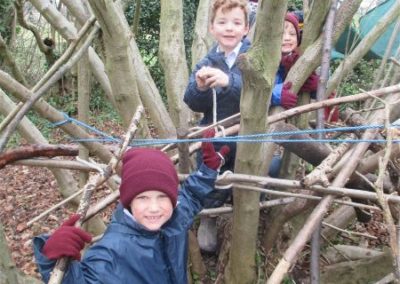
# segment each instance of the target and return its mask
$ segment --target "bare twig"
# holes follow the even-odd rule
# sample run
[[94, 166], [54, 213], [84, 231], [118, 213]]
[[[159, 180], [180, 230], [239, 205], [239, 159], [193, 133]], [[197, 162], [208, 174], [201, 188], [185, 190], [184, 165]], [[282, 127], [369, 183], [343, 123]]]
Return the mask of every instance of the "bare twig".
[[[307, 187], [308, 187], [319, 182], [325, 187], [329, 185], [329, 181], [328, 174], [332, 172], [332, 168], [335, 163], [342, 157], [345, 152], [347, 152], [351, 145], [350, 143], [343, 143], [338, 146], [335, 150], [331, 152], [328, 157], [323, 160], [312, 172], [303, 178], [302, 183]], [[354, 138], [353, 134], [350, 138]]]
[[385, 118], [385, 125], [387, 132], [387, 139], [386, 150], [384, 156], [380, 159], [379, 168], [379, 172], [378, 177], [374, 185], [366, 179], [369, 184], [374, 188], [377, 194], [379, 204], [383, 207], [383, 214], [387, 224], [389, 235], [389, 240], [391, 251], [393, 258], [394, 275], [396, 279], [396, 283], [399, 283], [400, 279], [400, 275], [399, 250], [397, 240], [398, 239], [396, 226], [391, 213], [388, 202], [384, 195], [383, 190], [383, 181], [385, 174], [387, 165], [390, 159], [392, 148], [392, 138], [393, 134], [390, 130], [390, 122], [389, 118], [390, 114], [390, 110], [387, 104], [383, 102], [386, 105], [385, 110], [386, 117]]
[[344, 233], [348, 235], [362, 236], [367, 238], [374, 239], [374, 240], [378, 239], [377, 237], [367, 234], [356, 232], [345, 230], [330, 224], [325, 222], [322, 222], [323, 225], [334, 229], [340, 232]]
[[78, 34], [78, 38], [71, 43], [67, 49], [63, 54], [51, 67], [35, 86], [32, 88], [32, 92], [35, 92], [39, 90], [54, 74], [63, 64], [65, 64], [75, 51], [85, 35], [94, 24], [95, 24], [96, 20], [94, 16], [89, 19], [81, 29]]
[[[0, 138], [0, 153], [4, 149], [11, 135], [15, 130], [20, 121], [31, 108], [47, 91], [52, 85], [54, 83], [60, 79], [66, 71], [70, 69], [79, 59], [84, 53], [87, 49], [91, 43], [98, 31], [98, 27], [95, 27], [85, 40], [81, 47], [70, 59], [70, 60], [57, 70], [48, 81], [45, 82], [24, 104], [21, 109], [10, 124], [6, 128], [2, 134]], [[78, 41], [83, 38], [84, 33], [82, 36], [78, 38], [77, 42]]]

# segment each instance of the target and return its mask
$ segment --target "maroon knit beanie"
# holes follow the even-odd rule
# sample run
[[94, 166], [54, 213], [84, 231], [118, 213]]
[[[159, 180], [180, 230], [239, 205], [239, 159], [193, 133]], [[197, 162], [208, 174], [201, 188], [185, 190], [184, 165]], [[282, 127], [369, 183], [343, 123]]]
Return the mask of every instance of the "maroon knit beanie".
[[299, 46], [301, 42], [301, 37], [300, 33], [299, 22], [297, 16], [293, 13], [289, 13], [291, 12], [287, 13], [285, 17], [285, 21], [288, 21], [293, 24], [294, 28], [295, 28], [297, 37], [298, 45]]
[[120, 201], [125, 208], [129, 208], [132, 200], [140, 193], [150, 190], [157, 190], [166, 194], [170, 199], [174, 207], [175, 207], [177, 200], [179, 182], [176, 170], [170, 158], [164, 153], [156, 149], [140, 148], [132, 148], [124, 154], [122, 162], [122, 171], [120, 189]]

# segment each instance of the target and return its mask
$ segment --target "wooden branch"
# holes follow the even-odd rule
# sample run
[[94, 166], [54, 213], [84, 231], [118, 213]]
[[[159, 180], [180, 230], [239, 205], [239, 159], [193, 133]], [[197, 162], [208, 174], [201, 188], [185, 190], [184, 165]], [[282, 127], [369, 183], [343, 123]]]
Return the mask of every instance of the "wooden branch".
[[[248, 175], [240, 174], [235, 174], [227, 172], [227, 173], [221, 176], [217, 180], [217, 185], [224, 185], [235, 182], [246, 182], [254, 184], [260, 183], [265, 187], [291, 189], [305, 189], [299, 181], [294, 180], [290, 180], [280, 179], [268, 177]], [[314, 190], [321, 193], [328, 194], [332, 194], [342, 196], [357, 197], [355, 198], [366, 199], [376, 201], [377, 197], [376, 193], [355, 189], [345, 188], [333, 185], [325, 187], [318, 185], [314, 185], [306, 189]], [[400, 197], [398, 196], [385, 194], [385, 197], [388, 201], [397, 203], [400, 202]], [[180, 178], [185, 177], [185, 175], [180, 175], [179, 174]]]
[[397, 60], [395, 59], [397, 58], [391, 57], [390, 60], [399, 67], [400, 67], [400, 62]]
[[[241, 184], [234, 184], [235, 187], [239, 189], [243, 189], [255, 191], [272, 195], [291, 197], [293, 197], [311, 200], [322, 200], [322, 197], [309, 195], [307, 194], [301, 194], [289, 192], [282, 191], [272, 190], [267, 189], [254, 186], [245, 185]], [[345, 201], [341, 200], [335, 200], [332, 202], [339, 204], [345, 205], [362, 208], [367, 208], [376, 211], [380, 211], [379, 207], [371, 206], [363, 204], [352, 202]]]
[[[310, 173], [302, 179], [301, 183], [306, 187], [308, 187], [315, 184], [320, 183], [325, 187], [329, 186], [329, 181], [328, 174], [332, 171], [332, 167], [343, 155], [351, 147], [351, 143], [342, 143], [332, 152]], [[353, 137], [355, 136], [350, 136]]]
[[[284, 254], [282, 258], [271, 275], [267, 283], [269, 284], [280, 283], [289, 269], [294, 263], [297, 258], [298, 253], [303, 249], [316, 227], [321, 221], [334, 199], [333, 195], [327, 195], [322, 200], [315, 208], [300, 231]], [[361, 143], [357, 144], [353, 152], [352, 160], [347, 163], [336, 177], [332, 184], [335, 186], [340, 186], [344, 185], [357, 166], [359, 159], [364, 154], [370, 143]], [[373, 139], [376, 134], [377, 130], [367, 130], [362, 138], [367, 139]]]
[[78, 153], [78, 146], [54, 145], [32, 144], [34, 145], [25, 146], [10, 150], [0, 153], [0, 169], [10, 163], [23, 159], [42, 156], [50, 158], [50, 157], [63, 156], [76, 156]]
[[0, 55], [4, 61], [9, 67], [11, 71], [17, 80], [22, 84], [26, 86], [27, 86], [27, 82], [23, 74], [19, 68], [10, 50], [0, 33]]
[[[31, 96], [34, 94], [8, 74], [0, 70], [0, 84], [1, 88], [13, 95], [16, 98], [21, 101], [28, 101]], [[48, 120], [53, 123], [57, 123], [65, 121], [65, 115], [43, 100], [40, 100], [34, 104], [33, 109], [42, 117]], [[100, 143], [96, 142], [82, 142], [90, 151], [91, 154], [97, 157], [106, 164], [111, 159], [112, 155], [109, 148]], [[60, 130], [61, 129], [69, 135], [73, 137], [86, 138], [94, 138], [86, 132], [83, 128], [76, 125], [72, 123], [66, 123], [59, 126]]]
[[[296, 200], [295, 199], [294, 197], [286, 197], [288, 198], [283, 198], [266, 201], [260, 202], [260, 206], [259, 204], [260, 209], [263, 209], [275, 206], [283, 205], [291, 203]], [[216, 215], [232, 213], [233, 211], [233, 207], [231, 206], [223, 206], [225, 207], [214, 208], [204, 209], [200, 211], [198, 215]]]
[[51, 48], [47, 45], [45, 45], [41, 37], [41, 36], [40, 32], [36, 26], [26, 20], [24, 16], [24, 3], [25, 1], [20, 0], [16, 0], [14, 3], [16, 9], [18, 22], [20, 26], [32, 32], [36, 40], [36, 42], [40, 51], [45, 54], [48, 54], [52, 52], [53, 48]]
[[[17, 165], [21, 165], [37, 167], [58, 168], [73, 170], [86, 171], [93, 171], [97, 170], [93, 167], [78, 161], [74, 161], [57, 159], [26, 159], [22, 160], [19, 160], [12, 163], [12, 164]], [[100, 165], [105, 167], [105, 163]]]
[[[95, 17], [91, 17], [80, 30], [77, 36], [77, 39], [71, 42], [71, 43], [59, 59], [57, 60], [40, 80], [31, 90], [32, 92], [36, 92], [48, 81], [52, 78], [52, 77], [62, 65], [66, 64], [71, 57], [74, 53], [83, 39], [90, 29], [95, 23], [96, 21]], [[99, 29], [97, 27], [95, 30]]]
[[[400, 83], [395, 85], [367, 92], [363, 92], [358, 94], [331, 99], [326, 100], [296, 107], [273, 115], [268, 116], [267, 120], [269, 124], [284, 120], [303, 113], [313, 111], [324, 107], [328, 107], [351, 102], [360, 101], [368, 99], [372, 95], [378, 97], [384, 96], [388, 94], [393, 93], [400, 92]], [[218, 123], [210, 125], [192, 133], [188, 135], [188, 138], [196, 138], [200, 137], [203, 132], [216, 126], [217, 125], [229, 125], [236, 121], [240, 118], [240, 113], [239, 113], [232, 116], [218, 122]], [[232, 126], [225, 129], [226, 134], [229, 135], [237, 134], [239, 130], [240, 126], [237, 124]], [[200, 148], [201, 143], [193, 143], [190, 147], [191, 154]], [[167, 151], [172, 149], [172, 145], [168, 145], [161, 150]], [[178, 162], [178, 155], [172, 157], [173, 162]], [[221, 137], [221, 133], [216, 133], [216, 137]]]
[[377, 240], [378, 238], [374, 236], [367, 234], [355, 232], [347, 230], [345, 230], [330, 224], [325, 222], [322, 222], [322, 225], [325, 226], [329, 227], [340, 232], [344, 233], [348, 235], [352, 235], [361, 236], [372, 239]]
[[1, 123], [0, 126], [0, 133], [2, 132], [4, 128], [8, 125], [19, 111], [21, 108], [23, 104], [22, 102], [19, 102], [17, 106], [13, 109]]
[[[75, 225], [76, 227], [80, 227], [86, 215], [88, 209], [91, 196], [95, 189], [102, 184], [115, 172], [117, 165], [121, 159], [127, 148], [132, 138], [138, 129], [137, 126], [144, 110], [142, 106], [139, 106], [136, 111], [133, 117], [130, 125], [118, 152], [117, 155], [112, 158], [103, 173], [92, 177], [84, 187], [83, 195], [80, 202], [77, 212], [80, 216], [80, 218]], [[68, 258], [63, 258], [58, 260], [56, 265], [52, 272], [50, 277], [49, 284], [59, 284], [62, 280], [69, 263]]]
[[383, 188], [383, 181], [386, 171], [387, 165], [390, 159], [392, 148], [393, 132], [389, 130], [390, 124], [389, 120], [390, 114], [390, 110], [387, 104], [385, 103], [385, 113], [386, 115], [385, 120], [385, 124], [387, 135], [387, 142], [384, 156], [380, 159], [378, 179], [376, 180], [375, 184], [371, 185], [375, 190], [377, 194], [379, 203], [383, 209], [383, 215], [385, 220], [387, 224], [389, 235], [389, 243], [393, 260], [394, 275], [398, 284], [400, 280], [399, 246], [398, 248], [397, 238], [400, 238], [397, 235], [396, 226], [392, 215], [390, 209], [388, 202], [384, 197]]
[[11, 135], [15, 130], [20, 121], [36, 102], [47, 92], [50, 87], [62, 77], [64, 73], [72, 67], [86, 51], [89, 46], [94, 38], [98, 31], [98, 28], [95, 28], [89, 35], [78, 51], [73, 55], [69, 61], [59, 68], [57, 72], [53, 74], [50, 80], [49, 80], [32, 95], [24, 104], [19, 113], [15, 116], [13, 121], [7, 126], [5, 130], [2, 134], [0, 138], [0, 153], [4, 149]]

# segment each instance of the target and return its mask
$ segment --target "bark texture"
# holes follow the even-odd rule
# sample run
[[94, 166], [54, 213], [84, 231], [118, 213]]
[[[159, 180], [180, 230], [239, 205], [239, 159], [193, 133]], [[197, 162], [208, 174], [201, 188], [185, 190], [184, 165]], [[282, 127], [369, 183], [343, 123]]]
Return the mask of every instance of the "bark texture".
[[190, 116], [190, 111], [186, 104], [183, 101], [183, 97], [187, 84], [189, 78], [185, 52], [183, 24], [183, 11], [182, 0], [161, 0], [160, 36], [159, 53], [159, 58], [164, 71], [169, 113], [176, 128], [187, 128]]
[[[266, 118], [276, 71], [279, 65], [281, 36], [283, 29], [283, 21], [288, 1], [274, 1], [262, 2], [258, 16], [254, 37], [254, 44], [248, 53], [242, 56], [240, 62], [243, 72], [243, 85], [241, 103], [241, 126], [239, 134], [244, 135], [252, 133], [265, 133], [268, 129]], [[228, 265], [225, 271], [226, 283], [253, 283], [255, 279], [255, 255], [257, 239], [257, 233], [259, 214], [259, 192], [245, 192], [234, 190], [234, 214], [232, 236], [232, 242]], [[270, 161], [265, 155], [263, 144], [239, 144], [238, 145], [235, 167], [235, 173], [250, 173], [258, 175], [265, 175]]]

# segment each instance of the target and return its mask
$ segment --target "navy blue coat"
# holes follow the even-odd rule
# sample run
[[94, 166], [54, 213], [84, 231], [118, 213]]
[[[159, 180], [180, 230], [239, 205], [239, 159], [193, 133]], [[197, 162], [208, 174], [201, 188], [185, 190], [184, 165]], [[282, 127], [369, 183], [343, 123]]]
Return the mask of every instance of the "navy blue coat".
[[[217, 46], [214, 46], [206, 56], [200, 61], [196, 65], [190, 77], [189, 82], [184, 95], [184, 101], [192, 111], [203, 113], [203, 117], [199, 125], [208, 125], [213, 123], [213, 99], [212, 88], [205, 91], [198, 91], [195, 76], [196, 72], [204, 66], [208, 66], [220, 69], [229, 76], [229, 83], [227, 87], [221, 88], [222, 87], [215, 88], [216, 92], [217, 108], [216, 112], [218, 121], [240, 112], [240, 99], [242, 87], [242, 76], [241, 71], [235, 62], [231, 68], [226, 64], [223, 52], [217, 52]], [[225, 164], [221, 171], [228, 170], [233, 170], [236, 150], [236, 143], [213, 143], [217, 151], [224, 145], [228, 145], [232, 151], [225, 157]], [[250, 41], [246, 38], [244, 38], [238, 54], [245, 53], [250, 47]]]
[[[187, 266], [188, 232], [195, 216], [202, 208], [202, 199], [213, 190], [217, 172], [203, 165], [188, 178], [182, 186], [179, 192], [178, 203], [170, 220], [164, 225], [160, 231], [148, 231], [124, 212], [123, 207], [119, 204], [114, 214], [112, 220], [101, 240], [93, 245], [85, 254], [82, 261], [71, 261], [62, 283], [72, 283], [76, 284], [95, 283], [122, 284], [126, 283], [151, 284], [161, 284], [165, 283], [176, 284], [187, 283]], [[42, 235], [34, 239], [34, 253], [43, 280], [47, 283], [55, 262], [46, 258], [40, 251], [49, 236]]]
[[[216, 88], [217, 98], [217, 119], [218, 121], [240, 112], [240, 98], [242, 86], [242, 76], [241, 71], [235, 62], [231, 68], [225, 63], [224, 54], [223, 52], [217, 52], [217, 45], [210, 50], [210, 51], [201, 61], [197, 63], [190, 77], [189, 82], [184, 95], [184, 102], [188, 105], [190, 109], [196, 112], [202, 112], [204, 115], [199, 125], [207, 125], [213, 123], [213, 105], [212, 88], [205, 91], [199, 91], [196, 84], [195, 75], [203, 66], [208, 66], [220, 69], [229, 76], [229, 83], [227, 87], [222, 88], [220, 87]], [[250, 48], [250, 43], [248, 39], [243, 39], [241, 47], [239, 51], [239, 54], [246, 52]]]

